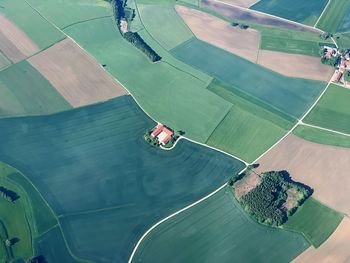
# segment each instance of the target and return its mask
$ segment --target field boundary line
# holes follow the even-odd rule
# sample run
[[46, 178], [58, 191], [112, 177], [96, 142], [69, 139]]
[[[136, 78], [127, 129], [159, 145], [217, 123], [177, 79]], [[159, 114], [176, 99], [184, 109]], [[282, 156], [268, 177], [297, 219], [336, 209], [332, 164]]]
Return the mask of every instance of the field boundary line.
[[239, 9], [247, 11], [254, 13], [265, 15], [276, 19], [282, 20], [286, 22], [301, 26], [315, 31], [316, 30], [322, 32], [323, 32], [321, 29], [317, 28], [294, 21], [281, 17], [266, 13], [256, 10], [243, 7], [239, 6], [219, 0], [212, 0], [212, 1], [226, 5], [238, 8]]
[[302, 126], [307, 126], [313, 128], [322, 130], [330, 132], [341, 135], [345, 136], [350, 137], [350, 134], [330, 129], [319, 126], [314, 125], [306, 123], [302, 121], [300, 124]]
[[[147, 230], [142, 236], [136, 244], [128, 261], [128, 263], [132, 263], [133, 258], [138, 248], [142, 242], [145, 237], [152, 231], [161, 224], [171, 218], [185, 211], [207, 199], [214, 195], [221, 190], [227, 186], [227, 183], [224, 184], [212, 192], [202, 198], [191, 204], [173, 213], [159, 221]], [[239, 172], [239, 174], [243, 173], [247, 168], [246, 166], [244, 169]]]
[[61, 28], [61, 30], [64, 30], [70, 27], [78, 24], [87, 22], [100, 19], [112, 17], [114, 15], [112, 14], [110, 15], [101, 16], [97, 17], [91, 18], [84, 20], [79, 21], [68, 25]]
[[328, 3], [327, 4], [320, 15], [313, 27], [316, 28], [318, 27], [316, 27], [318, 23], [322, 17], [328, 7], [332, 1], [333, 0], [328, 0]]

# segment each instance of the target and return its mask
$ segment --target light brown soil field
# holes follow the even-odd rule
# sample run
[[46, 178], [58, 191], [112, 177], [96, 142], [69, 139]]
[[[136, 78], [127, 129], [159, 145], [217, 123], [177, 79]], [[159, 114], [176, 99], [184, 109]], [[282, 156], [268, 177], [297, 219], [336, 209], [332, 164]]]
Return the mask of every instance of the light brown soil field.
[[245, 176], [245, 177], [234, 184], [234, 189], [236, 198], [240, 199], [243, 196], [249, 192], [261, 183], [261, 179], [256, 173], [252, 172], [249, 175]]
[[39, 50], [38, 46], [20, 29], [3, 15], [0, 14], [0, 49], [5, 56], [14, 63], [24, 59], [38, 52]]
[[237, 27], [233, 27], [228, 23], [212, 15], [200, 11], [177, 5], [176, 10], [198, 39], [205, 41], [211, 44], [226, 50], [234, 54], [242, 57], [248, 60], [255, 62], [258, 54], [260, 37], [258, 31], [251, 29], [244, 30]]
[[339, 263], [350, 262], [350, 222], [349, 218], [344, 218], [343, 220], [336, 230], [326, 242], [317, 249], [311, 247], [304, 252], [296, 258], [293, 262], [308, 263], [318, 262], [319, 263]]
[[261, 0], [224, 0], [221, 2], [225, 2], [230, 4], [235, 5], [242, 7], [248, 8], [255, 4], [256, 3], [260, 1]]
[[313, 188], [314, 190], [313, 196], [318, 200], [334, 209], [349, 215], [350, 211], [349, 192], [350, 194], [350, 149], [312, 143], [297, 137], [291, 134], [284, 139], [274, 148], [256, 162], [261, 165], [256, 170], [260, 172], [275, 170], [285, 170], [289, 172], [293, 180], [301, 182]]
[[335, 70], [330, 66], [325, 65], [321, 63], [320, 58], [304, 55], [296, 54], [292, 54], [280, 52], [264, 50], [260, 50], [258, 57], [258, 64], [277, 72], [286, 76], [308, 79], [325, 81], [328, 82]]
[[39, 71], [57, 90], [73, 107], [77, 107], [98, 102], [107, 100], [111, 98], [127, 94], [127, 91], [110, 76], [91, 58], [79, 47], [71, 39], [65, 39], [46, 50], [28, 59], [29, 63]]
[[212, 10], [230, 19], [234, 20], [238, 20], [255, 23], [272, 26], [275, 26], [287, 29], [293, 29], [306, 32], [315, 32], [320, 33], [319, 30], [294, 23], [275, 17], [261, 13], [256, 12], [252, 10], [246, 9], [232, 5], [231, 5], [224, 0], [219, 2], [215, 0], [202, 0], [201, 6], [208, 9]]

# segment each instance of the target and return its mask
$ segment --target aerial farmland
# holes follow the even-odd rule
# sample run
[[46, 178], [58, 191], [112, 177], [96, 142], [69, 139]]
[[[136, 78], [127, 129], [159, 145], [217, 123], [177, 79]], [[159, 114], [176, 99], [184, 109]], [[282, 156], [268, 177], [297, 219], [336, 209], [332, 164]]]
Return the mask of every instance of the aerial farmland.
[[59, 262], [173, 263], [252, 262], [346, 262], [350, 257], [350, 200], [350, 3], [346, 0], [125, 0], [0, 0], [0, 262]]

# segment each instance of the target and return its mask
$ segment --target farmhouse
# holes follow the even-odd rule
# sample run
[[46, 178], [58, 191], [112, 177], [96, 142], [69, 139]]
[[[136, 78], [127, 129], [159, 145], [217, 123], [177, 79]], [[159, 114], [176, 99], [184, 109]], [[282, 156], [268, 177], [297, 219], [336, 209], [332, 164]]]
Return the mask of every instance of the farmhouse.
[[333, 48], [328, 46], [324, 46], [324, 56], [328, 59], [329, 59], [333, 56], [334, 57], [336, 57], [338, 53], [338, 49], [337, 48]]
[[169, 129], [163, 125], [164, 124], [159, 123], [152, 132], [150, 137], [157, 138], [160, 144], [164, 145], [170, 141], [174, 133]]

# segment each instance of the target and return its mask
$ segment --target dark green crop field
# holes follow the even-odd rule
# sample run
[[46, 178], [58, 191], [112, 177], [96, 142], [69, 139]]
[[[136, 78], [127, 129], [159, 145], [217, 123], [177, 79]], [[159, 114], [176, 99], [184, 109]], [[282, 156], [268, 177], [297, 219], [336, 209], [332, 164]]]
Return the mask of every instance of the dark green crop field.
[[331, 0], [331, 1], [318, 23], [317, 27], [325, 31], [330, 33], [341, 32], [349, 31], [350, 29], [350, 25], [349, 21], [350, 17], [349, 15], [350, 7], [350, 1], [346, 0]]
[[302, 23], [313, 26], [316, 22], [318, 18], [327, 4], [328, 0], [314, 0], [310, 1], [300, 0], [261, 0], [249, 8], [266, 13], [267, 13], [294, 21]]
[[26, 61], [21, 62], [7, 68], [0, 72], [0, 116], [5, 117], [23, 115], [28, 115], [47, 114], [70, 109], [71, 107], [68, 103], [44, 77]]
[[302, 232], [315, 248], [319, 247], [322, 243], [326, 241], [331, 234], [335, 231], [337, 227], [343, 219], [343, 215], [323, 205], [314, 199], [312, 198], [307, 200], [287, 222], [283, 227], [286, 229], [290, 229], [295, 231]]
[[206, 195], [227, 181], [230, 176], [244, 168], [241, 162], [213, 150], [182, 140], [172, 151], [166, 151], [150, 146], [143, 138], [144, 132], [156, 125], [141, 110], [130, 96], [124, 96], [104, 103], [47, 116], [6, 119], [0, 120], [1, 138], [0, 158], [24, 172], [38, 189], [60, 219], [68, 243], [75, 256], [96, 261], [112, 261], [125, 262], [129, 257], [134, 245], [144, 232], [160, 219]]
[[267, 262], [271, 263], [276, 262], [289, 262], [306, 249], [309, 245], [301, 234], [264, 226], [257, 223], [248, 217], [241, 209], [229, 188], [224, 188], [211, 197], [191, 208], [161, 224], [147, 235], [136, 252], [133, 262], [142, 262], [146, 263], [163, 262], [179, 262], [206, 263], [219, 262], [223, 263], [240, 262]]
[[291, 116], [296, 117], [300, 116], [311, 106], [313, 102], [321, 92], [325, 88], [326, 84], [322, 82], [286, 77], [243, 59], [219, 48], [217, 48], [199, 40], [194, 39], [175, 48], [172, 52], [176, 57], [185, 62], [228, 84], [236, 87], [242, 91]]

